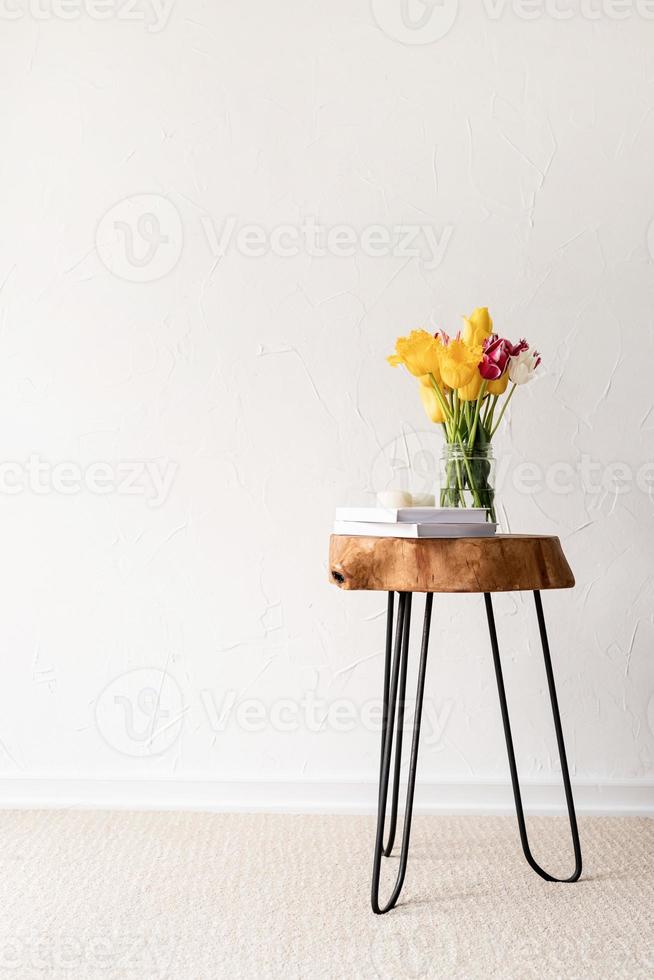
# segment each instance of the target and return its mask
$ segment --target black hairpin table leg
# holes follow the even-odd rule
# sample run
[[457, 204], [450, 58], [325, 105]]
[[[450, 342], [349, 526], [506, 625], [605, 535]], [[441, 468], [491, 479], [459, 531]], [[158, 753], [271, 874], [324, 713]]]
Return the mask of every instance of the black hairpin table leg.
[[[382, 845], [382, 853], [388, 857], [392, 852], [396, 832], [399, 795], [406, 695], [406, 684], [411, 608], [411, 593], [401, 595], [398, 623], [398, 641], [402, 633], [399, 664], [399, 695], [396, 700], [396, 714], [394, 713], [395, 755], [390, 820], [387, 843]], [[380, 788], [384, 769], [384, 750], [388, 719], [393, 627], [393, 613], [394, 593], [389, 593], [387, 623], [386, 649], [384, 679], [382, 737], [380, 760]], [[392, 667], [395, 672], [398, 661], [397, 655]]]
[[[371, 901], [373, 912], [383, 914], [394, 907], [402, 889], [406, 873], [410, 837], [421, 722], [433, 595], [427, 593], [417, 688], [407, 792], [398, 874], [390, 898], [384, 906], [379, 905], [379, 890], [382, 856], [391, 854], [396, 830], [400, 775], [402, 740], [411, 612], [411, 593], [400, 593], [393, 659], [391, 664], [393, 625], [393, 595], [389, 593], [384, 681], [384, 701], [377, 828], [373, 866]], [[391, 818], [388, 843], [384, 846], [384, 837], [394, 731], [396, 740], [393, 788], [391, 799]], [[400, 696], [398, 703], [398, 687]]]
[[574, 882], [579, 879], [582, 869], [582, 858], [578, 830], [557, 698], [540, 592], [534, 590], [534, 596], [555, 729], [575, 858], [575, 870], [569, 878], [561, 879], [552, 876], [539, 866], [533, 857], [529, 846], [509, 717], [491, 597], [490, 593], [485, 593], [485, 601], [503, 723], [520, 837], [525, 858], [534, 871], [548, 882]]

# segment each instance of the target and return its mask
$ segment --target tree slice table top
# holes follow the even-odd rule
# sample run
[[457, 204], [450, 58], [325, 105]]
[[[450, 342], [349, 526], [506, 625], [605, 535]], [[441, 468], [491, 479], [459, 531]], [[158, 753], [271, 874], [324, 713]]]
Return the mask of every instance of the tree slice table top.
[[558, 536], [499, 534], [491, 537], [420, 539], [334, 535], [330, 538], [329, 579], [343, 590], [372, 590], [394, 592], [486, 593], [508, 591], [529, 591], [574, 587], [575, 579], [564, 555]]

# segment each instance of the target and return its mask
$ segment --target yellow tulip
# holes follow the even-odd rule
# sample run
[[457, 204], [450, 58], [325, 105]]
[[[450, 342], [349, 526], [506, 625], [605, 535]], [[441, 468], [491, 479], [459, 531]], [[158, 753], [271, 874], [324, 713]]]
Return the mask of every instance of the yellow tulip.
[[482, 357], [482, 346], [469, 346], [458, 338], [451, 341], [441, 349], [440, 356], [441, 377], [443, 382], [449, 387], [458, 389], [462, 388], [472, 381]]
[[434, 336], [423, 330], [413, 330], [408, 337], [399, 337], [396, 342], [396, 353], [387, 358], [388, 362], [394, 367], [402, 364], [416, 377], [432, 374], [438, 383], [440, 379], [440, 364], [441, 346]]
[[476, 401], [480, 390], [483, 378], [477, 370], [476, 373], [467, 384], [458, 389], [458, 396], [461, 401]]
[[493, 331], [493, 322], [488, 310], [488, 308], [476, 308], [468, 318], [464, 317], [464, 322], [463, 341], [470, 346], [480, 345]]
[[497, 380], [488, 382], [487, 388], [487, 392], [492, 395], [500, 395], [504, 393], [507, 387], [509, 379], [509, 374], [507, 369], [502, 376]]
[[441, 423], [445, 421], [445, 418], [440, 401], [431, 384], [428, 386], [423, 383], [419, 385], [420, 396], [427, 416], [433, 423]]

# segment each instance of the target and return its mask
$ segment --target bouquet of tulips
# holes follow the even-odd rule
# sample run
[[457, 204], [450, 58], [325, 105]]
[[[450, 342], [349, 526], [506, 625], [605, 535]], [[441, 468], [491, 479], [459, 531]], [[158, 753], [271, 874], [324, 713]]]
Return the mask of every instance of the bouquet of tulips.
[[441, 506], [473, 506], [486, 508], [489, 518], [495, 520], [494, 491], [490, 483], [490, 444], [516, 388], [532, 379], [541, 360], [540, 355], [524, 339], [514, 344], [493, 332], [493, 323], [487, 308], [478, 308], [468, 317], [464, 317], [464, 328], [453, 339], [440, 330], [434, 335], [424, 330], [414, 330], [406, 337], [397, 338], [395, 353], [387, 359], [392, 366], [404, 365], [410, 373], [418, 379], [420, 396], [427, 415], [431, 421], [442, 424], [448, 448], [445, 484], [441, 491]]

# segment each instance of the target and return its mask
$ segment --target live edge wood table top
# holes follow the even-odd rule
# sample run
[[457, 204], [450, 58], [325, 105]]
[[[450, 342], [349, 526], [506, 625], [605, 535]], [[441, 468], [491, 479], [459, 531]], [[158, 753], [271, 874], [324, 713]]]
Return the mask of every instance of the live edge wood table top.
[[557, 536], [499, 534], [491, 537], [416, 539], [402, 538], [332, 535], [330, 540], [329, 563], [329, 579], [344, 590], [373, 590], [391, 592], [489, 593], [507, 591], [531, 591], [574, 587], [575, 581]]

